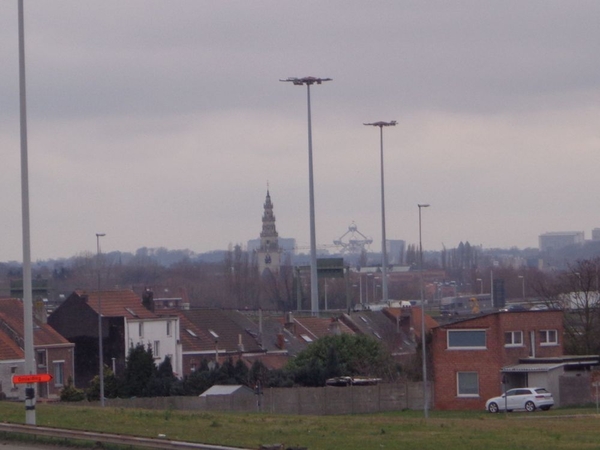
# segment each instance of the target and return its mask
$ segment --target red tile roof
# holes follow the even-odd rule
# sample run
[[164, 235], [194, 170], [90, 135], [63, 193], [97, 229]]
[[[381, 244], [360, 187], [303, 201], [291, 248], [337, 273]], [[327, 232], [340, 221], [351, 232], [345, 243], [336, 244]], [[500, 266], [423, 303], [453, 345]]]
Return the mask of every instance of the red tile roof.
[[[416, 340], [421, 338], [422, 311], [422, 307], [412, 307], [412, 324], [414, 331]], [[433, 328], [439, 326], [439, 323], [429, 315], [425, 314], [425, 328], [427, 333]]]
[[339, 328], [339, 333], [352, 334], [355, 332], [342, 322], [335, 319], [312, 317], [293, 317], [297, 325], [295, 333], [298, 336], [306, 335], [313, 340], [330, 335], [337, 334], [336, 328]]
[[180, 318], [180, 335], [184, 352], [196, 351], [201, 352], [214, 351], [217, 344], [220, 351], [231, 353], [239, 351], [240, 338], [244, 352], [259, 352], [263, 351], [254, 338], [241, 326], [236, 323], [229, 315], [233, 312], [216, 309], [192, 309], [178, 311]]
[[[4, 299], [0, 299], [0, 327], [4, 328], [5, 333], [7, 328], [11, 330], [21, 339], [23, 339], [24, 321], [24, 311], [22, 301], [14, 298], [8, 298]], [[45, 346], [61, 344], [70, 344], [68, 340], [61, 335], [49, 325], [41, 322], [34, 318], [33, 322], [34, 328], [34, 346]]]
[[[154, 313], [144, 307], [141, 302], [141, 298], [131, 290], [106, 290], [102, 291], [75, 291], [75, 294], [86, 301], [89, 307], [98, 313], [100, 309], [102, 317], [126, 317], [130, 319], [149, 319], [158, 317]], [[98, 301], [100, 297], [101, 306]]]
[[0, 360], [18, 360], [24, 358], [24, 352], [7, 334], [0, 330]]

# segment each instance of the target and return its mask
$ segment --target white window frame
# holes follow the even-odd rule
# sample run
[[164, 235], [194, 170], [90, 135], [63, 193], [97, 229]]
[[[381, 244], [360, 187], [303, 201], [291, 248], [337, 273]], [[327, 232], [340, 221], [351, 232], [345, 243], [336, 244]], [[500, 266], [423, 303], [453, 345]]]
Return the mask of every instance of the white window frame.
[[[464, 398], [477, 398], [480, 396], [479, 393], [480, 385], [479, 380], [479, 376], [478, 372], [468, 371], [456, 372], [456, 387], [457, 397]], [[460, 393], [460, 376], [463, 374], [474, 374], [476, 377], [477, 389], [477, 393]]]
[[[485, 329], [448, 329], [447, 332], [447, 350], [487, 350], [487, 333]], [[480, 332], [484, 333], [485, 343], [483, 346], [451, 346], [450, 341], [450, 335], [453, 333], [460, 333], [462, 332]]]
[[155, 359], [160, 359], [161, 355], [160, 354], [160, 340], [156, 340], [154, 341], [153, 350], [153, 355]]
[[[554, 329], [547, 329], [543, 330], [539, 330], [540, 340], [540, 346], [557, 346], [558, 344], [558, 330]], [[554, 336], [554, 340], [550, 340], [550, 337], [552, 333]]]
[[[523, 332], [521, 331], [509, 331], [505, 332], [505, 342], [504, 346], [507, 347], [522, 347], [524, 346], [523, 337]], [[506, 342], [507, 335], [509, 335], [510, 333], [511, 338], [511, 342], [509, 343]], [[517, 336], [521, 337], [518, 343], [515, 338]]]
[[[54, 360], [53, 362], [52, 360], [53, 370], [53, 377], [55, 386], [58, 387], [64, 386], [64, 377], [65, 361], [63, 360]], [[60, 369], [60, 376], [57, 376], [57, 369]]]
[[138, 336], [141, 338], [143, 338], [144, 334], [144, 322], [141, 322], [141, 320], [138, 324]]
[[166, 323], [166, 333], [169, 338], [172, 334], [171, 325], [172, 325], [170, 320], [167, 320]]

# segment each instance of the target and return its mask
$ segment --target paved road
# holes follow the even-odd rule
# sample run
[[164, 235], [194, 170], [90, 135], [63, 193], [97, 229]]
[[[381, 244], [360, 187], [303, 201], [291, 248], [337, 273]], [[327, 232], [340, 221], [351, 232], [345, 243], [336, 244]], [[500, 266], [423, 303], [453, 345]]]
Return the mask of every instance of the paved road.
[[[49, 446], [45, 446], [28, 444], [24, 444], [16, 442], [8, 441], [0, 441], [0, 450], [44, 450], [55, 449], [60, 450], [65, 449], [69, 449], [69, 447]], [[70, 450], [73, 450], [73, 447], [70, 447]]]

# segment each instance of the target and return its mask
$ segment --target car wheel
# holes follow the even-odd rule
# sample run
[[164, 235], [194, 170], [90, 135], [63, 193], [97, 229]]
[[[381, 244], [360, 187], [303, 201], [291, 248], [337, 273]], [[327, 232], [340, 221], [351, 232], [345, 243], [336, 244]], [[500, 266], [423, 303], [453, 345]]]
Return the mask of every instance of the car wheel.
[[535, 404], [531, 401], [527, 401], [525, 404], [525, 410], [528, 412], [534, 412], [536, 408]]
[[493, 402], [488, 405], [488, 411], [491, 413], [497, 413], [499, 410], [498, 405], [494, 402]]

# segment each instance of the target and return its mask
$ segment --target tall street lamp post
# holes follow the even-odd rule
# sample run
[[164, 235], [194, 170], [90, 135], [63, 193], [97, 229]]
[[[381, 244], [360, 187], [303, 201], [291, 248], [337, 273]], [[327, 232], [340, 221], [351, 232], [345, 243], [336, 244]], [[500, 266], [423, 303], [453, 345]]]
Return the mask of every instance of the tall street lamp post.
[[428, 394], [427, 371], [427, 363], [426, 340], [425, 317], [424, 291], [423, 282], [423, 262], [422, 239], [421, 212], [422, 209], [430, 206], [429, 204], [418, 204], [419, 216], [419, 261], [421, 308], [421, 326], [422, 348], [422, 360], [423, 382], [423, 387], [424, 417], [428, 419]]
[[103, 339], [102, 324], [101, 301], [101, 294], [100, 290], [101, 286], [100, 275], [100, 257], [101, 253], [100, 246], [100, 237], [104, 237], [105, 233], [96, 233], [97, 243], [97, 255], [96, 262], [97, 278], [98, 312], [98, 336], [99, 358], [99, 371], [100, 393], [100, 403], [103, 408], [105, 406], [104, 395], [104, 381], [103, 358]]
[[300, 78], [291, 77], [280, 81], [285, 82], [290, 82], [298, 86], [306, 85], [307, 89], [308, 130], [308, 149], [309, 171], [309, 192], [310, 214], [310, 239], [311, 257], [310, 261], [311, 283], [311, 311], [313, 315], [317, 315], [319, 310], [318, 283], [316, 244], [315, 210], [314, 199], [313, 163], [312, 150], [312, 136], [311, 113], [310, 90], [310, 86], [314, 84], [321, 84], [326, 81], [331, 81], [331, 78], [306, 77]]
[[387, 257], [386, 232], [385, 209], [384, 178], [384, 166], [383, 143], [383, 127], [394, 126], [398, 123], [395, 121], [386, 122], [382, 121], [377, 122], [363, 124], [367, 126], [374, 126], [380, 128], [380, 161], [381, 183], [381, 212], [382, 234], [382, 299], [383, 303], [388, 301], [388, 290], [387, 269], [388, 261]]
[[521, 279], [522, 283], [522, 298], [524, 301], [525, 297], [525, 280], [524, 276], [520, 275], [519, 274], [518, 278]]
[[[26, 101], [25, 53], [24, 32], [24, 9], [23, 0], [18, 1], [18, 32], [19, 78], [20, 122], [21, 190], [22, 216], [23, 284], [24, 337], [24, 369], [27, 375], [36, 373], [33, 332], [33, 310], [32, 287], [30, 228], [29, 188], [28, 165], [27, 124]], [[26, 409], [26, 425], [36, 425], [35, 401], [36, 389], [34, 384], [28, 383], [26, 389], [25, 401]]]

